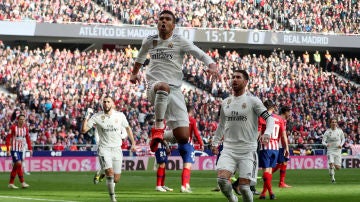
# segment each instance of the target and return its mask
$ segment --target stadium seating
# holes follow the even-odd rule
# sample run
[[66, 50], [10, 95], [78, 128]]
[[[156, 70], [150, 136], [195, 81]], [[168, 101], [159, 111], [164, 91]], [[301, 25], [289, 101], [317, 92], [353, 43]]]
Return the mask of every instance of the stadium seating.
[[[137, 142], [146, 145], [149, 141], [149, 131], [153, 122], [153, 110], [146, 98], [144, 72], [140, 71], [141, 77], [140, 85], [135, 86], [130, 84], [129, 79], [130, 68], [134, 62], [131, 45], [120, 51], [96, 50], [82, 52], [78, 50], [72, 51], [65, 49], [53, 49], [49, 43], [44, 48], [31, 50], [26, 47], [0, 47], [0, 62], [4, 67], [0, 73], [1, 85], [17, 95], [17, 99], [13, 100], [1, 93], [1, 116], [0, 123], [2, 127], [1, 136], [2, 144], [8, 130], [14, 110], [22, 110], [28, 114], [30, 124], [39, 130], [32, 131], [34, 137], [33, 141], [38, 145], [51, 145], [47, 147], [37, 147], [37, 149], [48, 149], [59, 140], [66, 150], [75, 143], [81, 145], [78, 150], [90, 150], [89, 145], [95, 143], [90, 134], [80, 134], [80, 120], [86, 108], [91, 107], [96, 110], [100, 109], [99, 99], [104, 92], [115, 96], [117, 109], [125, 113], [134, 132]], [[317, 67], [312, 62], [308, 63], [297, 57], [291, 52], [287, 53], [282, 50], [275, 50], [269, 55], [244, 54], [234, 51], [230, 51], [223, 54], [218, 53], [214, 50], [207, 50], [208, 54], [216, 59], [219, 65], [221, 78], [211, 85], [202, 71], [203, 65], [190, 56], [184, 58], [184, 70], [186, 81], [199, 88], [184, 89], [186, 101], [194, 106], [197, 113], [196, 117], [204, 142], [209, 143], [216, 128], [217, 114], [221, 99], [229, 95], [230, 80], [233, 68], [245, 68], [251, 75], [249, 90], [262, 99], [271, 99], [280, 107], [284, 105], [291, 105], [293, 112], [293, 117], [288, 123], [289, 142], [296, 145], [300, 140], [303, 144], [314, 143], [318, 144], [321, 140], [321, 135], [328, 126], [326, 120], [333, 115], [339, 117], [339, 124], [346, 133], [347, 141], [352, 144], [359, 144], [359, 109], [360, 90], [355, 84], [342, 79], [325, 68]], [[340, 58], [333, 57], [333, 65], [344, 60], [357, 61], [357, 58], [345, 58]], [[358, 62], [347, 63], [350, 68], [359, 71]], [[138, 118], [140, 113], [145, 114], [145, 119], [140, 122]]]

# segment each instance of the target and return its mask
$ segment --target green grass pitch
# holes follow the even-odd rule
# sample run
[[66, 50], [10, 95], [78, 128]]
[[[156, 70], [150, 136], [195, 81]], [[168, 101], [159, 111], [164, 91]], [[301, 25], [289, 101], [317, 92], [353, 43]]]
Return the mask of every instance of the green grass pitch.
[[[7, 188], [9, 177], [9, 173], [1, 173], [0, 178], [0, 202], [9, 202], [44, 201], [68, 202], [72, 201], [93, 202], [109, 201], [105, 182], [94, 185], [92, 181], [94, 172], [66, 172], [54, 173], [50, 172], [42, 173], [37, 173], [33, 172], [30, 176], [25, 176], [26, 182], [32, 186], [28, 189], [11, 190]], [[193, 192], [190, 194], [180, 193], [180, 181], [181, 171], [167, 171], [166, 176], [166, 185], [170, 187], [174, 188], [174, 192], [159, 193], [155, 191], [155, 171], [124, 171], [121, 178], [120, 182], [116, 187], [116, 194], [119, 202], [156, 202], [160, 201], [177, 202], [226, 202], [225, 197], [219, 192], [211, 192], [210, 190], [216, 186], [216, 175], [215, 171], [192, 171], [191, 185]], [[331, 184], [327, 170], [288, 170], [286, 182], [294, 187], [287, 189], [279, 189], [277, 186], [279, 179], [279, 172], [275, 173], [273, 177], [273, 186], [278, 202], [355, 202], [360, 201], [360, 169], [344, 169], [336, 172], [337, 184]], [[257, 188], [260, 192], [262, 188], [262, 180], [259, 178]], [[254, 201], [264, 201], [258, 199], [258, 196], [254, 196]], [[20, 185], [17, 178], [15, 184]], [[240, 196], [238, 201], [242, 201]], [[260, 171], [259, 176], [263, 173]]]

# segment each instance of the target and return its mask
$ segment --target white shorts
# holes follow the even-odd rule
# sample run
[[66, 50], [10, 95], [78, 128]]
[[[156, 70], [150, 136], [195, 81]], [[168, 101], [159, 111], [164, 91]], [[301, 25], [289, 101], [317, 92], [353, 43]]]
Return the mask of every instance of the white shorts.
[[327, 156], [328, 164], [333, 163], [335, 165], [341, 166], [341, 153], [329, 153], [328, 151]]
[[122, 152], [121, 147], [101, 147], [101, 145], [98, 149], [98, 154], [99, 162], [101, 166], [102, 169], [105, 170], [111, 168], [112, 168], [115, 174], [121, 174], [123, 156]]
[[[186, 106], [184, 96], [181, 90], [181, 88], [170, 86], [170, 90], [167, 109], [165, 114], [166, 124], [170, 129], [174, 129], [180, 127], [188, 127], [189, 125], [189, 120]], [[149, 87], [147, 91], [147, 95], [148, 99], [154, 105], [155, 100], [155, 96], [156, 94], [154, 90], [154, 86], [161, 81], [152, 84]]]
[[257, 180], [258, 168], [258, 157], [256, 152], [251, 152], [239, 154], [234, 153], [233, 151], [227, 150], [224, 149], [221, 153], [221, 154], [217, 163], [216, 168], [218, 170], [226, 170], [232, 172], [230, 173], [234, 173], [236, 170], [239, 174], [239, 178], [249, 179], [251, 185], [255, 185]]

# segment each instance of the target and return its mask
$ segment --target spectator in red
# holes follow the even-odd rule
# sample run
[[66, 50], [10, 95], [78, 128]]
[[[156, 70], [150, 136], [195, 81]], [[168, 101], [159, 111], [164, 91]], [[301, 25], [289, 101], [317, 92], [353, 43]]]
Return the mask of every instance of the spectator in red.
[[65, 147], [63, 144], [61, 139], [58, 139], [56, 144], [53, 146], [53, 150], [56, 151], [64, 151]]

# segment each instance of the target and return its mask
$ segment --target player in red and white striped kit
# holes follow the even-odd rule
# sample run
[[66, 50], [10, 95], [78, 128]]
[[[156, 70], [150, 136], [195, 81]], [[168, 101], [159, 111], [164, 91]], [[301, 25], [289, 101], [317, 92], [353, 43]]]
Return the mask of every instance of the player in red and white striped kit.
[[[264, 104], [268, 111], [274, 119], [275, 121], [274, 129], [270, 136], [270, 141], [265, 144], [261, 142], [259, 158], [259, 165], [263, 170], [263, 179], [264, 183], [262, 192], [260, 195], [260, 199], [265, 199], [266, 192], [268, 191], [271, 199], [276, 199], [272, 189], [272, 168], [276, 166], [277, 161], [279, 153], [279, 140], [285, 139], [285, 147], [288, 148], [286, 136], [285, 120], [279, 115], [273, 113], [275, 106], [271, 100], [265, 100]], [[265, 120], [260, 117], [259, 119], [258, 130], [261, 135], [263, 135], [266, 128], [266, 124]]]
[[25, 121], [26, 119], [24, 114], [20, 114], [17, 119], [17, 123], [16, 123], [12, 125], [10, 130], [11, 130], [10, 134], [7, 135], [6, 139], [7, 155], [12, 157], [13, 162], [13, 166], [12, 170], [10, 174], [10, 179], [8, 187], [12, 189], [17, 189], [18, 187], [14, 185], [14, 181], [17, 174], [18, 175], [22, 188], [26, 188], [30, 186], [26, 183], [25, 183], [23, 171], [22, 166], [24, 147], [27, 143], [28, 150], [30, 151], [30, 155], [32, 155], [32, 147], [28, 128]]

